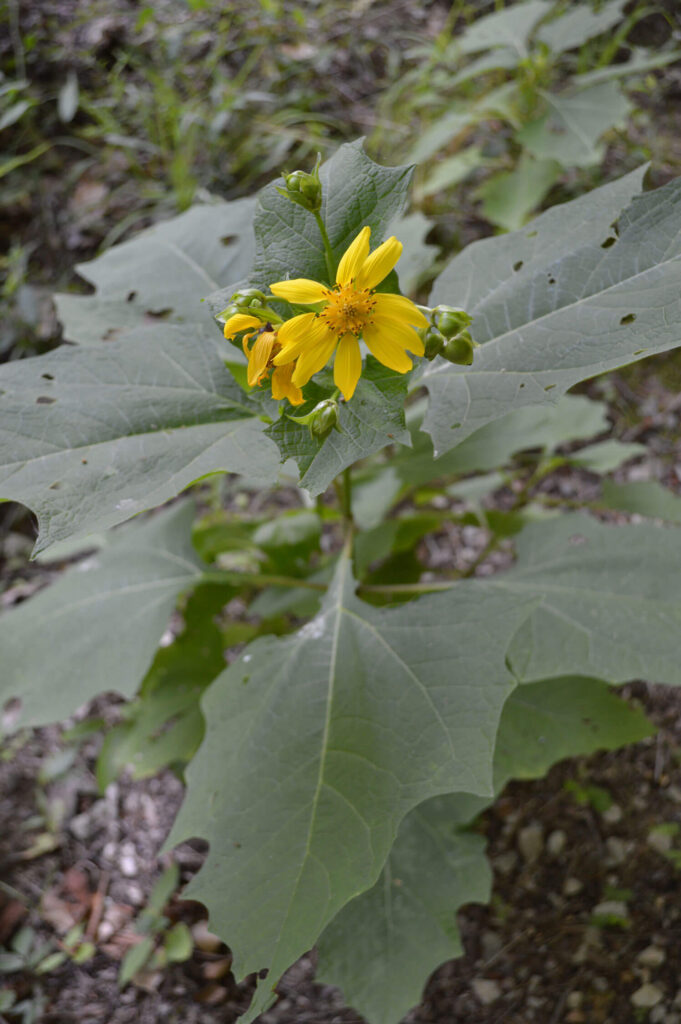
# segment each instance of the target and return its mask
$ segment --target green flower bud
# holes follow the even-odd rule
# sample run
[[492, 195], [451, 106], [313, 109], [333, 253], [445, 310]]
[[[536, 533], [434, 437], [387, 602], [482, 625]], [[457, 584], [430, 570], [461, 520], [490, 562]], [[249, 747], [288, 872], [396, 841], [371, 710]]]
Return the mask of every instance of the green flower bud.
[[448, 340], [442, 352], [443, 357], [449, 362], [462, 365], [472, 365], [475, 345], [468, 331], [462, 331], [460, 334]]
[[463, 310], [458, 308], [442, 305], [438, 305], [433, 311], [433, 323], [446, 338], [451, 338], [463, 331], [472, 323], [473, 318]]
[[432, 326], [424, 332], [423, 337], [425, 352], [424, 351], [425, 358], [431, 361], [441, 352], [445, 344], [446, 340], [442, 333]]
[[311, 435], [319, 439], [323, 439], [330, 433], [332, 429], [338, 427], [338, 409], [337, 402], [333, 399], [326, 399], [319, 403], [313, 410], [308, 424]]
[[224, 324], [233, 316], [240, 312], [239, 306], [232, 302], [226, 308], [216, 315], [216, 319]]
[[243, 309], [244, 307], [251, 308], [258, 308], [262, 307], [265, 301], [265, 296], [263, 292], [258, 289], [252, 288], [244, 288], [234, 293], [231, 298], [231, 303]]
[[322, 187], [318, 172], [321, 162], [321, 155], [318, 155], [317, 161], [311, 173], [298, 170], [284, 174], [285, 188], [277, 187], [277, 191], [286, 198], [312, 212], [317, 212], [321, 207]]

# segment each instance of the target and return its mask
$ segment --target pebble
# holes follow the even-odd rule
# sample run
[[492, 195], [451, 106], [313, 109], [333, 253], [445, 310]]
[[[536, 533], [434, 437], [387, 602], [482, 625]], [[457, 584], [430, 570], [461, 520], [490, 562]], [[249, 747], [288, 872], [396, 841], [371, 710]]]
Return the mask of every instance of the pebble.
[[518, 859], [517, 854], [512, 850], [511, 850], [499, 855], [493, 859], [494, 868], [502, 875], [510, 875], [517, 866]]
[[633, 993], [630, 1001], [635, 1007], [641, 1008], [651, 1009], [659, 1004], [665, 996], [662, 990], [652, 983], [646, 983]]
[[519, 831], [518, 836], [517, 843], [520, 853], [528, 864], [534, 863], [540, 856], [544, 847], [544, 835], [543, 828], [538, 822], [524, 827]]
[[605, 866], [618, 866], [624, 863], [630, 854], [632, 847], [632, 843], [615, 836], [611, 836], [606, 839], [606, 849], [607, 853], [605, 861]]
[[138, 873], [138, 865], [135, 850], [133, 844], [126, 843], [121, 846], [119, 865], [120, 869], [122, 875], [129, 878], [136, 877]]
[[567, 834], [562, 830], [558, 829], [551, 832], [548, 837], [546, 845], [548, 854], [554, 858], [559, 857], [565, 849], [567, 842]]
[[623, 814], [622, 808], [614, 802], [602, 815], [603, 820], [608, 824], [617, 824], [622, 820]]
[[503, 941], [501, 937], [498, 933], [488, 929], [483, 932], [481, 936], [481, 948], [484, 959], [488, 960], [495, 956], [502, 949]]
[[602, 916], [614, 916], [624, 918], [629, 917], [629, 910], [625, 902], [614, 900], [608, 900], [598, 904], [592, 909], [592, 914]]
[[581, 1005], [583, 1001], [583, 992], [576, 990], [569, 993], [566, 999], [566, 1004], [569, 1009], [578, 1009]]
[[484, 1005], [489, 1005], [498, 999], [502, 995], [501, 990], [497, 982], [491, 979], [479, 978], [474, 978], [471, 983], [474, 992], [479, 1001]]
[[658, 853], [665, 854], [672, 848], [674, 837], [667, 832], [654, 830], [647, 835], [647, 844]]
[[666, 960], [666, 954], [664, 950], [653, 945], [649, 945], [637, 955], [637, 960], [642, 966], [654, 968], [659, 966]]
[[577, 895], [583, 888], [583, 883], [578, 879], [572, 876], [565, 879], [563, 886], [563, 893], [567, 896]]

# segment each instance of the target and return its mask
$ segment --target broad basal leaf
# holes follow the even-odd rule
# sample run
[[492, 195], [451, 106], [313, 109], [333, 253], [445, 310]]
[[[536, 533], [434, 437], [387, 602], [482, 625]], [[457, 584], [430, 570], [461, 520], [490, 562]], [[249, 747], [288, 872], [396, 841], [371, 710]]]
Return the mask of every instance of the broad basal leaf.
[[640, 678], [667, 684], [681, 684], [681, 547], [677, 530], [644, 525], [610, 527], [583, 515], [567, 515], [528, 527], [517, 540], [518, 562], [509, 572], [495, 576], [489, 584], [519, 599], [540, 598], [540, 602], [509, 647], [509, 663], [518, 680], [531, 681], [569, 673], [595, 676], [615, 683]]
[[[526, 602], [496, 596], [485, 583], [416, 601], [403, 608], [375, 609], [354, 598], [347, 560], [343, 559], [320, 614], [296, 635], [282, 640], [259, 640], [210, 687], [203, 704], [207, 727], [206, 739], [188, 771], [189, 791], [169, 843], [199, 834], [210, 842], [211, 855], [186, 894], [208, 904], [213, 928], [233, 946], [238, 975], [268, 967], [271, 978], [251, 1010], [249, 1020], [263, 1007], [278, 977], [293, 960], [311, 946], [327, 923], [352, 896], [373, 884], [384, 863], [402, 817], [418, 802], [443, 791], [491, 792], [493, 744], [500, 711], [510, 686], [503, 653], [513, 632], [529, 610]], [[494, 632], [478, 629], [479, 623], [494, 621]]]
[[[348, 403], [340, 402], [338, 408], [338, 428], [334, 429], [322, 440], [313, 437], [306, 425], [299, 423], [284, 415], [267, 429], [267, 434], [278, 445], [282, 460], [295, 459], [301, 474], [300, 484], [314, 495], [325, 491], [333, 479], [345, 468], [392, 443], [410, 445], [412, 439], [405, 425], [403, 405], [407, 389], [407, 377], [385, 367], [369, 356], [352, 401]], [[313, 402], [331, 393], [332, 389], [330, 385], [326, 390], [317, 389]]]
[[533, 30], [540, 20], [545, 17], [552, 8], [552, 4], [546, 0], [526, 0], [526, 2], [517, 3], [478, 19], [469, 27], [457, 41], [461, 53], [474, 53], [485, 49], [499, 47], [512, 47], [524, 56], [527, 51], [528, 40]]
[[86, 296], [63, 294], [56, 297], [59, 319], [63, 322], [65, 340], [86, 343], [110, 340], [143, 323], [196, 323], [211, 326], [211, 310], [202, 300], [209, 293], [245, 276], [251, 268], [254, 252], [253, 227], [254, 199], [242, 199], [232, 202], [219, 202], [195, 206], [180, 215], [142, 232], [130, 241], [113, 247], [95, 260], [77, 267], [78, 273], [97, 288], [96, 295]]
[[[320, 937], [317, 980], [342, 987], [345, 999], [372, 1024], [396, 1024], [420, 998], [426, 979], [438, 964], [463, 953], [455, 915], [463, 904], [488, 901], [491, 888], [491, 871], [484, 853], [485, 841], [480, 835], [460, 829], [488, 802], [462, 793], [430, 799], [410, 812], [402, 823], [379, 882], [342, 909]], [[495, 793], [499, 793], [510, 778], [539, 778], [558, 760], [636, 742], [655, 731], [642, 713], [620, 701], [601, 680], [572, 677], [548, 680], [516, 689], [503, 708], [495, 752]]]
[[[518, 233], [493, 242], [499, 247], [486, 271], [483, 260], [488, 242], [475, 243], [451, 264], [435, 288], [435, 299], [464, 307], [475, 317], [471, 332], [480, 344], [472, 367], [457, 367], [437, 360], [426, 368], [420, 379], [432, 396], [424, 427], [432, 436], [437, 452], [447, 451], [476, 429], [519, 407], [552, 402], [577, 382], [640, 357], [678, 346], [681, 336], [681, 178], [660, 189], [638, 196], [618, 218], [617, 234], [603, 226], [605, 210], [612, 210], [612, 200], [626, 189], [625, 181], [550, 211]], [[491, 284], [468, 285], [477, 270], [482, 280], [490, 273]], [[554, 239], [546, 241], [548, 227], [553, 226]], [[595, 215], [587, 227], [584, 218]], [[506, 260], [503, 273], [499, 260]]]
[[191, 503], [175, 507], [142, 524], [127, 526], [110, 545], [66, 573], [55, 583], [0, 618], [0, 645], [3, 669], [0, 684], [0, 706], [12, 697], [22, 700], [18, 725], [35, 726], [66, 717], [88, 700], [109, 689], [131, 697], [148, 667], [180, 593], [195, 584], [201, 573], [201, 564], [190, 544], [190, 529], [194, 509]]
[[64, 347], [50, 354], [5, 365], [0, 371], [0, 497], [26, 503], [37, 514], [41, 530], [35, 551], [41, 551], [54, 541], [108, 527], [169, 499], [200, 478], [219, 471], [256, 473], [263, 482], [276, 476], [277, 449], [263, 434], [263, 426], [210, 343], [200, 343], [192, 329], [175, 326], [141, 330], [116, 343], [72, 349]]
[[603, 491], [601, 503], [610, 508], [666, 521], [672, 523], [681, 524], [681, 498], [656, 481], [632, 481], [624, 483], [617, 483], [608, 480], [603, 482]]

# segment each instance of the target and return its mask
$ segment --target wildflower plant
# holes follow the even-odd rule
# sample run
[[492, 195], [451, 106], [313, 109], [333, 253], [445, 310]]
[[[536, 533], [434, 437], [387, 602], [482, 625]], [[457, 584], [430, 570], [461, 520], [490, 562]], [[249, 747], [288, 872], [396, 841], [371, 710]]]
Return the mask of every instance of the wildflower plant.
[[[49, 354], [0, 367], [1, 496], [31, 507], [40, 527], [34, 555], [53, 561], [91, 552], [56, 582], [0, 618], [1, 700], [15, 699], [14, 725], [35, 725], [61, 718], [104, 690], [130, 699], [105, 741], [96, 771], [102, 788], [126, 765], [138, 777], [170, 764], [187, 776], [187, 794], [166, 847], [197, 835], [210, 843], [206, 862], [185, 892], [208, 906], [213, 929], [232, 946], [236, 975], [267, 971], [243, 1020], [252, 1020], [272, 1001], [278, 978], [296, 958], [317, 944], [320, 979], [336, 984], [371, 1024], [395, 1023], [415, 1002], [431, 969], [462, 951], [454, 917], [460, 904], [489, 896], [489, 876], [481, 836], [463, 829], [512, 777], [535, 778], [559, 758], [640, 739], [652, 731], [641, 712], [621, 702], [611, 687], [638, 677], [680, 685], [681, 557], [678, 499], [668, 491], [619, 485], [606, 475], [642, 448], [609, 438], [605, 406], [567, 391], [582, 380], [681, 344], [681, 181], [643, 191], [644, 168], [541, 215], [520, 231], [474, 243], [445, 264], [424, 305], [403, 292], [433, 260], [420, 224], [405, 215], [412, 168], [377, 166], [354, 142], [312, 172], [290, 173], [253, 199], [198, 205], [81, 268], [97, 291], [58, 299], [67, 344]], [[557, 509], [539, 485], [557, 468], [571, 462], [602, 474], [601, 517]], [[417, 551], [423, 538], [473, 523], [486, 532], [486, 546], [469, 566], [424, 575]], [[475, 579], [490, 550], [513, 548], [513, 566]], [[607, 517], [631, 510], [669, 523], [612, 524]], [[158, 514], [142, 515], [199, 482], [203, 487]], [[158, 646], [177, 607], [184, 623], [171, 643]], [[487, 500], [501, 486], [512, 499], [502, 510]], [[238, 645], [241, 651], [227, 666], [223, 650]], [[286, 485], [288, 508], [271, 493]], [[238, 595], [246, 615], [228, 615]]]

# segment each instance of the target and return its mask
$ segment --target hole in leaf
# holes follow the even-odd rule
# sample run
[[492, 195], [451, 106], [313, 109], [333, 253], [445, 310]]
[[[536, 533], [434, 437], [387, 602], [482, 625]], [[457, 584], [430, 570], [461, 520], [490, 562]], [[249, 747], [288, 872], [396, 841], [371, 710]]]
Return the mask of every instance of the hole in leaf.
[[556, 384], [554, 383], [552, 384], [546, 385], [544, 389], [545, 391], [549, 391], [555, 388], [556, 386]]
[[636, 314], [631, 313], [622, 317], [620, 321], [620, 325], [626, 325], [632, 323], [636, 320]]
[[513, 265], [513, 270], [516, 272], [520, 270], [523, 266], [524, 265], [524, 261], [520, 260]]
[[56, 482], [51, 485], [50, 485], [49, 489], [53, 490], [57, 490], [61, 488], [61, 484], [60, 482]]
[[2, 720], [3, 730], [10, 732], [18, 721], [22, 708], [22, 701], [18, 698], [10, 698], [4, 705], [0, 706], [0, 710], [2, 710]]
[[134, 300], [137, 296], [137, 291], [133, 290], [128, 293], [126, 300], [128, 302], [133, 302]]
[[601, 247], [605, 249], [609, 248], [617, 242], [617, 238], [613, 236], [609, 236], [611, 237], [606, 238], [604, 242], [601, 243]]
[[50, 396], [39, 396], [36, 400], [36, 404], [50, 404], [55, 403], [56, 399]]
[[525, 386], [525, 382], [521, 382], [519, 385], [519, 388], [524, 388]]
[[40, 376], [44, 379], [50, 381], [54, 381], [54, 377], [52, 374], [48, 373], [44, 373]]
[[173, 312], [173, 308], [165, 308], [158, 310], [146, 310], [146, 316], [151, 318], [160, 320], [167, 319]]
[[646, 352], [648, 350], [644, 348], [642, 349], [637, 350], [632, 354], [637, 355], [642, 354]]
[[83, 458], [81, 461], [81, 462], [83, 465], [87, 465], [88, 464], [88, 460]]
[[231, 244], [236, 241], [236, 236], [232, 235], [226, 235], [221, 238], [220, 241], [225, 247]]
[[556, 279], [550, 274], [548, 276], [548, 283], [549, 285], [553, 285], [556, 283]]
[[451, 428], [452, 430], [457, 429], [461, 427], [461, 423], [459, 422], [455, 422], [457, 423], [452, 424]]

